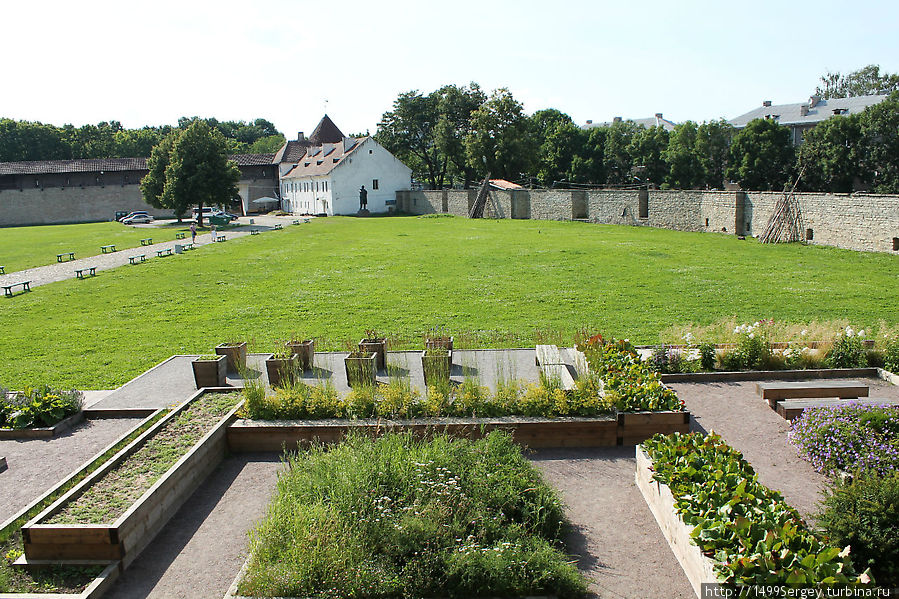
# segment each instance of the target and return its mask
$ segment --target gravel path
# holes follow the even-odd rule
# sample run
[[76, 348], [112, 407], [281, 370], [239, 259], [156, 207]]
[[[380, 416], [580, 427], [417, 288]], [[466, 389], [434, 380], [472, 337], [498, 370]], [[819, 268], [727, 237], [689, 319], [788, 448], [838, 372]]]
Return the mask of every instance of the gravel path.
[[659, 597], [688, 599], [696, 596], [634, 481], [636, 465], [633, 446], [608, 448], [539, 450], [529, 457], [543, 473], [550, 485], [560, 492], [567, 508], [566, 513], [574, 526], [570, 542], [571, 551], [580, 556], [578, 567], [591, 581], [590, 589], [596, 597], [637, 599]]
[[[686, 403], [686, 408], [693, 413], [696, 428], [721, 434], [730, 445], [740, 451], [758, 473], [760, 482], [782, 493], [787, 503], [794, 507], [807, 519], [817, 511], [821, 491], [827, 484], [827, 478], [815, 472], [809, 463], [799, 458], [794, 447], [786, 440], [790, 422], [778, 416], [756, 392], [756, 381], [723, 383], [676, 383], [670, 385]], [[878, 379], [851, 379], [864, 381], [870, 386], [870, 397], [899, 398], [899, 388]]]
[[108, 599], [177, 598], [202, 599], [222, 599], [249, 553], [248, 532], [262, 517], [274, 491], [278, 473], [283, 465], [275, 454], [242, 454], [227, 459], [201, 486], [141, 555], [123, 574], [113, 587], [104, 597]]
[[85, 462], [139, 423], [140, 419], [123, 418], [88, 420], [68, 432], [53, 439], [0, 440], [0, 456], [7, 457], [8, 469], [0, 472], [0, 522], [4, 521], [70, 474]]

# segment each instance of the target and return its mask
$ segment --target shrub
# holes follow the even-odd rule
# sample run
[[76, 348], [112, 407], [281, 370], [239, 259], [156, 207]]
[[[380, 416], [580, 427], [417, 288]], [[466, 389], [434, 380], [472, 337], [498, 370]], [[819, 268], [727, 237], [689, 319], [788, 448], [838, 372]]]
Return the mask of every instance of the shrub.
[[659, 375], [639, 359], [637, 352], [627, 340], [605, 339], [599, 334], [578, 343], [578, 348], [585, 353], [588, 364], [604, 384], [606, 397], [615, 399], [613, 404], [619, 411], [683, 411], [684, 405], [674, 391], [662, 384]]
[[807, 409], [791, 425], [788, 437], [802, 458], [810, 462], [817, 471], [830, 475], [843, 471], [866, 473], [889, 474], [899, 469], [899, 407], [881, 406], [852, 403], [841, 406], [827, 406]]
[[10, 395], [5, 389], [0, 389], [0, 428], [22, 429], [29, 427], [52, 426], [64, 419], [80, 411], [83, 404], [83, 394], [76, 390], [57, 390], [45, 385], [37, 387], [27, 387], [19, 394]]
[[886, 476], [862, 476], [845, 485], [837, 485], [826, 494], [822, 504], [823, 510], [817, 516], [818, 523], [830, 538], [831, 542], [840, 546], [850, 545], [854, 563], [860, 568], [869, 567], [873, 573], [877, 584], [882, 587], [899, 587], [899, 471]]
[[439, 436], [427, 441], [415, 440], [411, 434], [389, 435], [374, 440], [355, 434], [339, 445], [317, 447], [289, 458], [290, 466], [278, 480], [278, 492], [264, 520], [251, 535], [251, 557], [239, 590], [241, 595], [319, 597], [516, 597], [538, 595], [579, 598], [586, 594], [586, 583], [564, 552], [563, 539], [567, 526], [561, 501], [506, 433], [494, 432], [478, 442]]
[[682, 521], [692, 529], [691, 536], [702, 552], [713, 557], [719, 580], [727, 585], [859, 584], [867, 575], [857, 576], [847, 551], [827, 545], [807, 529], [796, 511], [784, 502], [781, 495], [759, 483], [757, 475], [741, 454], [729, 446], [716, 434], [676, 434], [667, 436], [659, 434], [644, 442], [643, 447], [653, 462], [653, 479], [667, 485], [674, 496], [676, 509]]
[[848, 326], [844, 333], [836, 337], [834, 341], [831, 349], [825, 357], [825, 362], [829, 368], [862, 368], [867, 366], [866, 352], [862, 343], [862, 335], [864, 331], [854, 334], [851, 328]]
[[899, 374], [899, 338], [896, 338], [887, 344], [886, 350], [884, 356], [884, 364], [883, 368], [894, 373]]
[[722, 367], [727, 371], [746, 370], [765, 370], [776, 366], [777, 364], [773, 357], [767, 338], [751, 326], [741, 334], [734, 349], [724, 352], [721, 359]]
[[717, 353], [715, 344], [710, 342], [704, 342], [699, 345], [700, 359], [700, 366], [703, 371], [710, 371], [714, 370], [716, 362], [716, 357]]

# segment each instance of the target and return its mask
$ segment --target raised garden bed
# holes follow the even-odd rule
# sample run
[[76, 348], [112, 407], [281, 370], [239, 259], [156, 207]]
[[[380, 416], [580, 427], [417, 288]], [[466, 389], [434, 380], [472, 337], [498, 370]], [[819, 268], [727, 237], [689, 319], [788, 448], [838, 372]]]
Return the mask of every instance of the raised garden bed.
[[311, 370], [314, 364], [314, 340], [308, 339], [303, 341], [291, 341], [286, 343], [286, 347], [296, 356], [298, 357], [300, 369], [304, 371]]
[[282, 356], [277, 354], [265, 360], [266, 369], [270, 386], [275, 387], [279, 386], [284, 382], [288, 382], [293, 379], [298, 367], [298, 357], [292, 353], [290, 356]]
[[219, 355], [223, 355], [227, 356], [227, 368], [229, 373], [237, 373], [246, 369], [247, 351], [247, 342], [240, 342], [238, 343], [224, 343], [215, 347], [215, 353]]
[[832, 379], [868, 377], [881, 378], [888, 381], [890, 373], [879, 368], [850, 368], [848, 369], [812, 369], [790, 370], [767, 370], [720, 372], [708, 372], [665, 374], [660, 375], [662, 383], [691, 383], [774, 380]]
[[192, 366], [196, 387], [199, 389], [206, 387], [226, 387], [227, 365], [228, 356], [224, 355], [218, 355], [217, 357], [199, 358], [192, 361]]
[[359, 349], [360, 351], [351, 353], [344, 359], [347, 382], [350, 387], [371, 386], [375, 384], [379, 360], [378, 355], [375, 351]]
[[372, 352], [376, 354], [376, 370], [382, 370], [386, 368], [386, 338], [378, 337], [371, 337], [360, 340], [358, 346], [359, 352]]
[[21, 429], [0, 429], [0, 440], [26, 439], [47, 438], [52, 438], [70, 430], [84, 420], [84, 414], [82, 410], [77, 413], [67, 417], [51, 427], [32, 427]]
[[206, 477], [222, 460], [226, 451], [226, 428], [237, 409], [240, 397], [229, 389], [206, 389], [195, 394], [142, 434], [114, 457], [22, 527], [26, 560], [122, 560], [123, 568], [133, 560]]
[[536, 448], [555, 447], [600, 447], [617, 445], [618, 436], [618, 421], [613, 415], [605, 418], [536, 418], [514, 417], [492, 418], [440, 418], [409, 420], [391, 420], [375, 419], [353, 420], [334, 419], [295, 421], [271, 421], [237, 420], [228, 427], [228, 446], [233, 452], [279, 451], [286, 447], [306, 446], [315, 442], [330, 443], [340, 442], [352, 432], [358, 432], [373, 436], [408, 430], [418, 437], [442, 433], [455, 437], [481, 438], [493, 430], [503, 430], [509, 432], [516, 443]]

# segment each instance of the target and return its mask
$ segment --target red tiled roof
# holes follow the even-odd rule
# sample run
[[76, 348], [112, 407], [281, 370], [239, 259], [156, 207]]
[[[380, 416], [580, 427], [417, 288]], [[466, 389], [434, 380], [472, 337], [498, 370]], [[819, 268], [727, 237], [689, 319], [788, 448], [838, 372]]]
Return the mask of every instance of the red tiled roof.
[[327, 115], [325, 114], [309, 138], [312, 145], [321, 145], [327, 143], [337, 143], [342, 141], [344, 137], [343, 133], [339, 129]]
[[354, 143], [345, 151], [343, 141], [336, 143], [328, 143], [308, 148], [306, 153], [292, 169], [285, 174], [282, 178], [293, 178], [311, 176], [320, 176], [328, 174], [349, 155], [364, 143], [367, 138], [356, 139], [348, 138]]
[[490, 179], [489, 182], [491, 186], [501, 189], [509, 190], [518, 189], [523, 189], [523, 186], [501, 179]]

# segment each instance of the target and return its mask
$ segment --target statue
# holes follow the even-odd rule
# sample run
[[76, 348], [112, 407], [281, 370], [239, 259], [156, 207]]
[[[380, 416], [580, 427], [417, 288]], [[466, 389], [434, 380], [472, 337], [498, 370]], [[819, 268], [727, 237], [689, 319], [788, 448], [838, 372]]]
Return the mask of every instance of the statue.
[[367, 191], [363, 185], [360, 189], [359, 193], [360, 207], [360, 211], [367, 210]]

